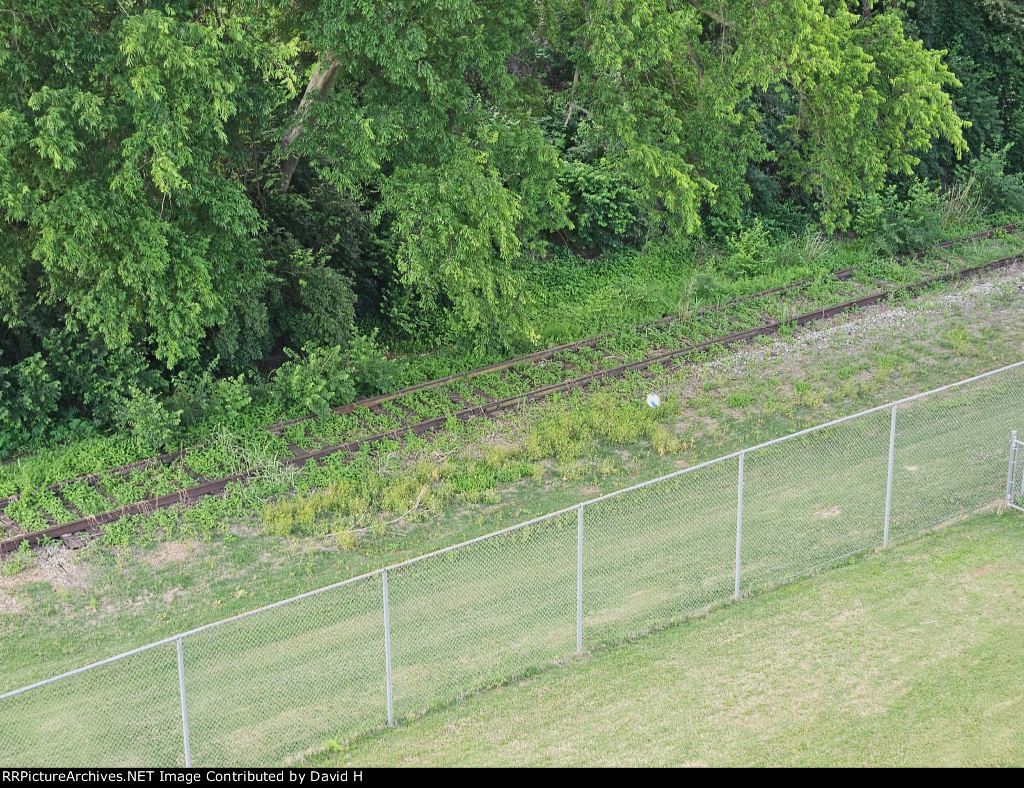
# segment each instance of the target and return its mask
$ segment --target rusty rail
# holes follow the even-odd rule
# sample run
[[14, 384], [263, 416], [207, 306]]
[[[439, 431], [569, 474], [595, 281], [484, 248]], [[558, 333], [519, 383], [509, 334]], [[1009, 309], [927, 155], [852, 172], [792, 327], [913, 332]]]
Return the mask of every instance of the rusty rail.
[[[1024, 255], [1015, 255], [987, 263], [927, 278], [911, 284], [883, 290], [855, 299], [799, 315], [787, 320], [767, 323], [673, 350], [656, 353], [641, 360], [590, 373], [568, 380], [543, 386], [525, 393], [467, 407], [453, 414], [437, 417], [340, 444], [320, 448], [285, 460], [285, 464], [299, 466], [339, 453], [353, 453], [365, 445], [384, 440], [394, 440], [410, 434], [419, 435], [436, 430], [453, 418], [464, 421], [474, 417], [492, 415], [558, 393], [581, 388], [597, 380], [620, 377], [629, 372], [645, 370], [651, 366], [715, 347], [725, 347], [776, 333], [785, 325], [802, 326], [852, 310], [876, 304], [901, 293], [914, 294], [934, 285], [970, 277], [1024, 261]], [[27, 541], [31, 546], [47, 539], [56, 539], [83, 531], [94, 532], [101, 526], [127, 515], [146, 513], [180, 504], [187, 504], [206, 496], [220, 494], [233, 482], [243, 482], [257, 474], [258, 470], [252, 469], [82, 518], [32, 533], [16, 535], [0, 542], [0, 554], [11, 552]], [[177, 457], [180, 453], [166, 456]]]

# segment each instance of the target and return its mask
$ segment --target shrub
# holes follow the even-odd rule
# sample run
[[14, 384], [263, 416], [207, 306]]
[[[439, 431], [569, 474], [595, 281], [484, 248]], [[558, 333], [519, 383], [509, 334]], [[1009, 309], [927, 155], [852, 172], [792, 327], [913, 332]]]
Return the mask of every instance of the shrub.
[[768, 228], [759, 217], [749, 226], [742, 229], [730, 237], [727, 244], [728, 255], [722, 263], [722, 270], [730, 276], [751, 276], [765, 273], [772, 265], [772, 239]]
[[353, 201], [321, 181], [308, 182], [300, 179], [287, 194], [267, 193], [264, 208], [268, 224], [262, 238], [265, 259], [270, 262], [279, 284], [268, 292], [266, 302], [268, 338], [279, 338], [289, 347], [302, 347], [312, 342], [346, 348], [353, 332], [356, 293], [376, 301], [376, 278], [372, 256], [366, 252], [374, 246], [366, 218]]
[[216, 382], [212, 370], [219, 363], [219, 358], [214, 360], [210, 367], [198, 373], [181, 372], [175, 376], [172, 382], [172, 392], [163, 403], [171, 411], [178, 410], [181, 414], [180, 423], [184, 428], [202, 421], [207, 414], [209, 409], [211, 391]]
[[139, 449], [145, 451], [161, 451], [167, 448], [171, 442], [181, 421], [182, 411], [169, 409], [151, 389], [143, 390], [132, 384], [129, 388], [128, 397], [122, 402], [117, 421], [120, 428], [128, 430]]
[[982, 212], [994, 211], [1015, 213], [1024, 211], [1024, 174], [1006, 172], [1006, 161], [1009, 147], [996, 151], [984, 151], [973, 159], [969, 166], [959, 168], [957, 174], [959, 181], [968, 182], [973, 180]]
[[97, 425], [107, 425], [115, 423], [125, 395], [131, 385], [158, 390], [165, 384], [158, 373], [151, 369], [143, 352], [135, 347], [109, 348], [95, 336], [90, 336], [82, 329], [68, 328], [60, 330], [54, 329], [43, 339], [43, 352], [53, 378], [61, 382], [62, 403], [68, 411], [80, 413]]
[[271, 380], [270, 387], [271, 394], [285, 412], [301, 415], [312, 412], [322, 417], [328, 417], [332, 406], [351, 402], [355, 397], [355, 390], [340, 347], [324, 347], [306, 346], [303, 356], [289, 349], [285, 351], [290, 360], [276, 370]]
[[42, 438], [53, 424], [61, 394], [61, 383], [51, 376], [46, 360], [38, 353], [10, 367], [0, 367], [0, 456], [7, 454], [24, 443]]
[[580, 161], [566, 161], [559, 182], [569, 197], [569, 207], [567, 213], [575, 228], [572, 232], [573, 239], [582, 247], [604, 248], [624, 243], [635, 244], [643, 238], [645, 228], [637, 203], [636, 192], [624, 177], [615, 173], [601, 161], [592, 164]]
[[221, 424], [234, 424], [242, 420], [245, 411], [253, 400], [251, 391], [243, 374], [235, 377], [226, 377], [217, 382], [210, 396], [209, 413], [212, 419]]
[[354, 379], [355, 388], [358, 394], [366, 396], [393, 391], [400, 388], [404, 365], [387, 358], [383, 349], [376, 343], [377, 331], [376, 329], [368, 336], [357, 334], [353, 335], [347, 355]]
[[355, 299], [351, 280], [341, 272], [329, 266], [323, 256], [317, 256], [307, 250], [295, 251], [287, 267], [291, 287], [282, 294], [282, 303], [276, 312], [279, 325], [278, 333], [295, 346], [304, 346], [313, 342], [322, 342], [346, 348], [351, 338]]
[[856, 201], [853, 228], [856, 234], [865, 239], [878, 250], [888, 253], [904, 253], [934, 244], [941, 234], [944, 215], [942, 199], [937, 191], [924, 182], [916, 181], [910, 186], [906, 200], [900, 200], [894, 185]]

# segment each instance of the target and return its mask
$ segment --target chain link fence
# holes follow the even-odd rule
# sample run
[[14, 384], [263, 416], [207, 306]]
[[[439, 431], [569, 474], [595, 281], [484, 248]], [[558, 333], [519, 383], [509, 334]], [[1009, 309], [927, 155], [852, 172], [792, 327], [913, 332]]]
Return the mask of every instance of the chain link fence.
[[481, 688], [507, 682], [593, 647], [649, 632], [869, 549], [907, 538], [920, 530], [996, 501], [1024, 507], [1022, 445], [1011, 432], [1024, 413], [1024, 367], [1022, 363], [781, 438], [440, 551], [185, 633], [0, 696], [0, 766], [294, 765], [332, 739], [343, 740], [419, 714]]

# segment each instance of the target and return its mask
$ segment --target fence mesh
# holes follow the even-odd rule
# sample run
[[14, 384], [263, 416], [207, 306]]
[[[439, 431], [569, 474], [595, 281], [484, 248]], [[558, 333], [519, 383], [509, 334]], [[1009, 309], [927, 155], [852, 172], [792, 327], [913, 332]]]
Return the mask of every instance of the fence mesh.
[[883, 542], [887, 465], [891, 412], [880, 411], [745, 454], [744, 466], [744, 512], [741, 546], [741, 593], [759, 590]]
[[184, 658], [193, 762], [202, 764], [259, 765], [284, 763], [332, 737], [345, 738], [387, 722], [382, 592], [379, 577], [371, 577], [207, 630], [184, 640]]
[[518, 676], [576, 651], [577, 517], [573, 511], [388, 572], [395, 717], [417, 714], [473, 690]]
[[698, 612], [714, 604], [727, 601], [733, 592], [736, 524], [736, 495], [738, 460], [732, 458], [650, 485], [584, 507], [584, 645], [589, 646], [624, 637], [628, 637]]
[[[575, 653], [580, 632], [583, 649], [629, 637], [706, 610], [733, 597], [736, 580], [738, 534], [740, 594], [769, 587], [883, 542], [887, 493], [891, 491], [889, 534], [891, 541], [1006, 497], [1011, 432], [1024, 414], [1024, 364], [897, 404], [893, 451], [890, 456], [892, 407], [871, 411], [670, 476], [335, 587], [181, 636], [192, 763], [196, 765], [294, 764], [332, 739], [343, 740], [388, 723], [390, 689], [395, 719], [410, 717], [483, 687], [508, 681]], [[0, 766], [185, 766], [177, 642], [171, 641], [0, 699]], [[1013, 498], [1024, 504], [1024, 445], [1020, 446]]]
[[960, 514], [1000, 500], [1004, 497], [1009, 454], [1009, 434], [1024, 414], [1024, 367], [1017, 367], [996, 375], [901, 404], [898, 409], [894, 468], [891, 537], [897, 539]]
[[170, 642], [0, 701], [0, 765], [33, 767], [77, 767], [90, 766], [131, 767], [154, 766], [174, 767], [184, 765], [183, 737], [176, 646]]

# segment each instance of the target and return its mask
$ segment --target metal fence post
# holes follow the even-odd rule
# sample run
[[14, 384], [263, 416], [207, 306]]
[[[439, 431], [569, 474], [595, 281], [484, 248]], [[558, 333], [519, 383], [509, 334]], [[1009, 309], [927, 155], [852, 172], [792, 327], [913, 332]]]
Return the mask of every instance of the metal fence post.
[[180, 636], [176, 642], [180, 697], [183, 733], [183, 737], [185, 761], [185, 766], [189, 768], [192, 766], [191, 759], [190, 739], [187, 704], [184, 661], [183, 656], [183, 640]]
[[1010, 446], [1010, 452], [1007, 481], [1006, 486], [1006, 505], [1012, 505], [1013, 486], [1016, 462], [1017, 434], [1017, 430], [1011, 431]]
[[887, 547], [889, 539], [893, 477], [897, 411], [897, 406], [895, 403], [892, 408], [890, 429], [887, 480], [885, 511], [883, 539], [883, 547]]
[[584, 508], [582, 504], [578, 507], [577, 528], [577, 611], [576, 634], [576, 650], [579, 655], [583, 649], [583, 514]]
[[734, 598], [739, 599], [740, 591], [741, 554], [743, 509], [745, 452], [740, 452], [739, 457], [737, 511], [736, 551], [735, 564], [735, 579]]
[[392, 728], [395, 724], [394, 717], [393, 698], [392, 665], [391, 633], [390, 620], [388, 577], [388, 573], [386, 569], [382, 572], [383, 602], [385, 647], [386, 696], [387, 700], [387, 725]]

